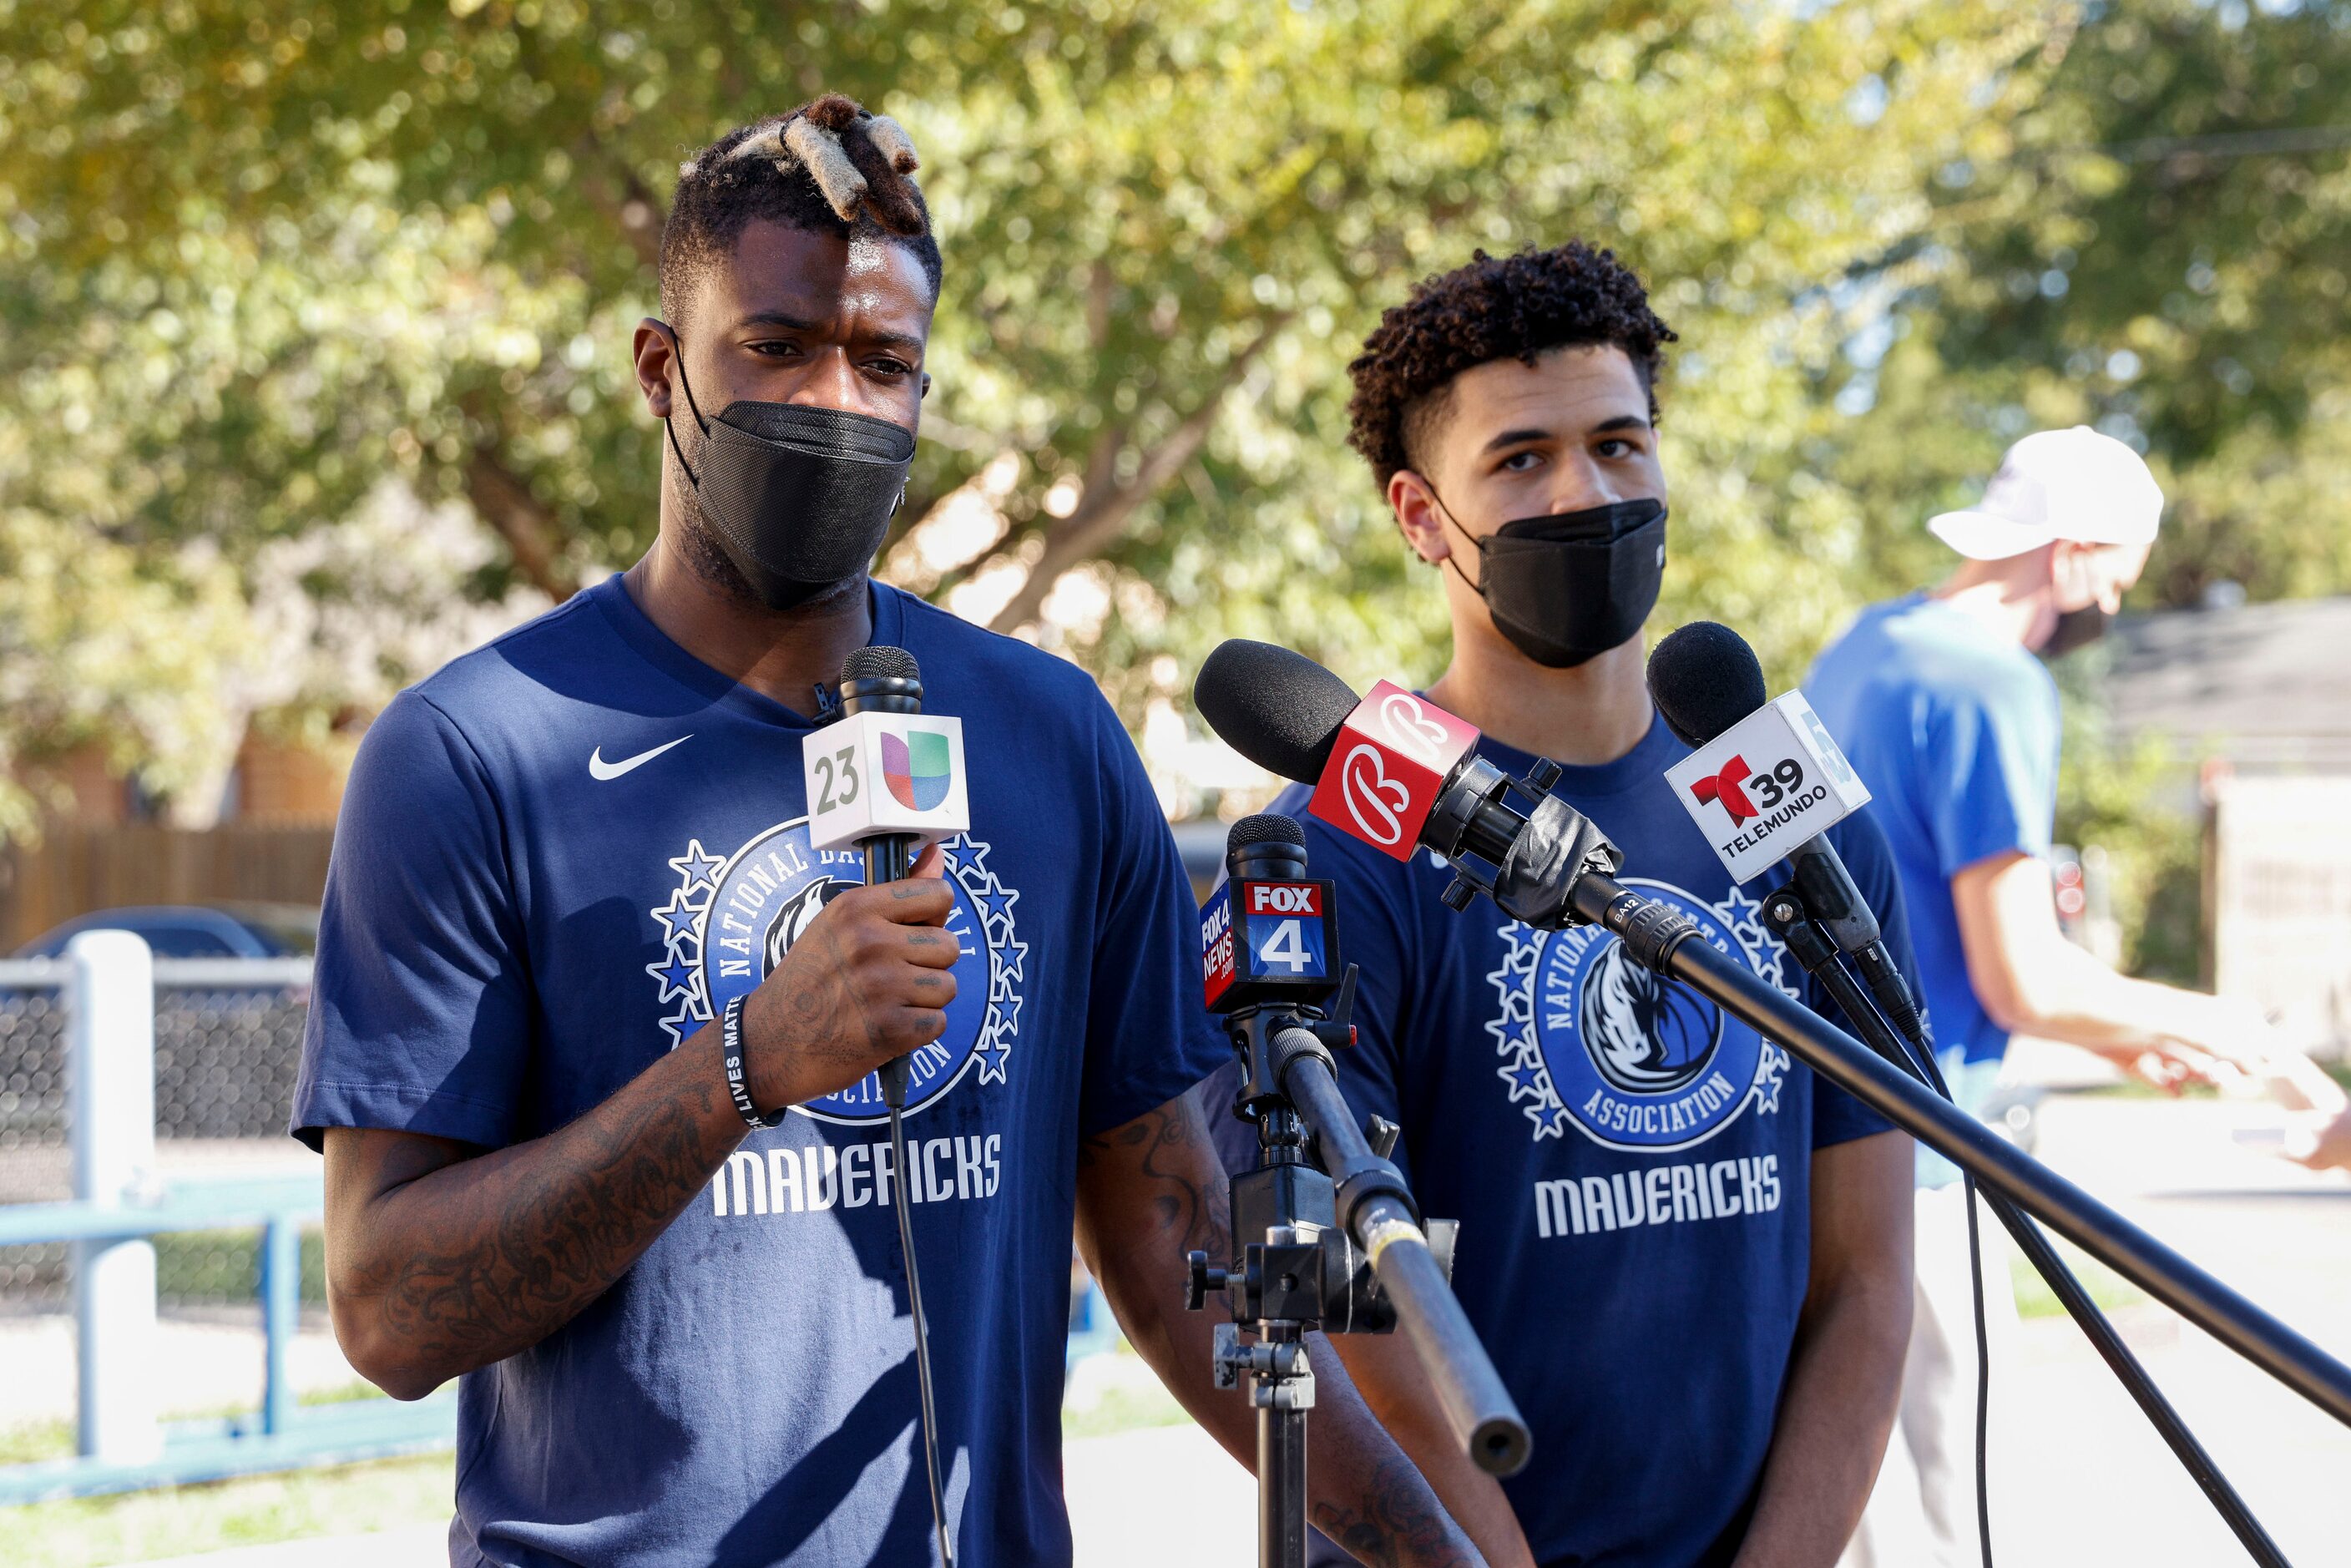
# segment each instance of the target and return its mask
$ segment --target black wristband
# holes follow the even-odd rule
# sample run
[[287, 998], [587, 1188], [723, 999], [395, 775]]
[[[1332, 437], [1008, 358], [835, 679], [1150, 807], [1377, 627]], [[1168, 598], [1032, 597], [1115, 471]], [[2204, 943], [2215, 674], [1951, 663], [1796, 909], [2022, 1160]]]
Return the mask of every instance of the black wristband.
[[763, 1117], [755, 1105], [748, 1089], [741, 1037], [741, 1014], [748, 993], [731, 998], [721, 1014], [721, 1039], [724, 1065], [731, 1096], [745, 1123], [755, 1131], [772, 1128], [781, 1121], [780, 1113], [774, 1118]]

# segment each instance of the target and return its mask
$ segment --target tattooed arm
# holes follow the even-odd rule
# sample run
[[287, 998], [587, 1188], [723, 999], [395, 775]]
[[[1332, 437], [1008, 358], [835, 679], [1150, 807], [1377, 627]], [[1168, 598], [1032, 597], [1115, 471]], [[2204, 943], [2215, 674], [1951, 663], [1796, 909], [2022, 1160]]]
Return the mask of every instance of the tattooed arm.
[[[1245, 1396], [1213, 1387], [1209, 1346], [1217, 1312], [1187, 1312], [1182, 1301], [1187, 1251], [1200, 1249], [1220, 1261], [1232, 1256], [1226, 1181], [1196, 1100], [1188, 1094], [1082, 1144], [1079, 1156], [1078, 1245], [1127, 1337], [1190, 1414], [1235, 1458], [1253, 1469], [1256, 1462], [1255, 1416]], [[1472, 1568], [1484, 1561], [1437, 1500], [1418, 1471], [1372, 1418], [1323, 1335], [1307, 1341], [1318, 1399], [1309, 1422], [1309, 1520], [1364, 1563], [1419, 1568]]]
[[[337, 1336], [354, 1368], [397, 1398], [420, 1398], [447, 1379], [531, 1346], [571, 1320], [615, 1281], [705, 1185], [747, 1131], [726, 1086], [718, 1027], [702, 1029], [587, 1113], [553, 1134], [489, 1153], [447, 1138], [372, 1129], [329, 1128], [326, 1138], [328, 1292]], [[886, 1060], [938, 1038], [955, 988], [956, 939], [940, 929], [954, 903], [933, 852], [914, 879], [846, 893], [827, 905], [744, 1007], [743, 1028], [753, 1103], [767, 1109], [846, 1088]]]

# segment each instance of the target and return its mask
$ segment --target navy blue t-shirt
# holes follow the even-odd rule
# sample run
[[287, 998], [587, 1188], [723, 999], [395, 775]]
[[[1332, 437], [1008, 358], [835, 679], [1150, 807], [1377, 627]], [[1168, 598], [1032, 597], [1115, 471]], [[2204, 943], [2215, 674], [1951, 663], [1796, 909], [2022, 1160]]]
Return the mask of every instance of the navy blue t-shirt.
[[[1182, 1094], [1228, 1054], [1199, 1014], [1193, 904], [1178, 854], [1130, 740], [1090, 679], [1074, 666], [875, 586], [872, 637], [919, 660], [928, 709], [964, 720], [972, 829], [948, 847], [959, 985], [944, 1039], [918, 1054], [908, 1115], [909, 1180], [893, 1181], [885, 1119], [872, 1079], [749, 1134], [714, 1182], [605, 1295], [539, 1344], [463, 1378], [453, 1560], [460, 1564], [865, 1564], [932, 1561], [930, 1505], [920, 1457], [913, 1344], [893, 1197], [908, 1197], [926, 1295], [949, 1518], [959, 1563], [1015, 1568], [1071, 1560], [1058, 1444], [1078, 1143]], [[821, 906], [827, 883], [862, 879], [856, 856], [810, 851], [800, 752], [811, 721], [695, 662], [643, 617], [616, 576], [401, 695], [369, 731], [339, 821], [292, 1126], [315, 1147], [325, 1126], [403, 1129], [496, 1148], [549, 1133], [604, 1100], [760, 978]]]
[[[1514, 923], [1483, 898], [1458, 915], [1439, 902], [1450, 875], [1426, 851], [1401, 863], [1307, 816], [1305, 789], [1292, 789], [1273, 808], [1307, 824], [1310, 875], [1332, 880], [1343, 960], [1359, 966], [1358, 1046], [1339, 1054], [1341, 1086], [1357, 1115], [1383, 1114], [1403, 1128], [1396, 1154], [1426, 1215], [1460, 1219], [1453, 1287], [1532, 1429], [1532, 1461], [1504, 1486], [1540, 1563], [1674, 1568], [1728, 1562], [1738, 1546], [1769, 1448], [1809, 1263], [1810, 1155], [1818, 1147], [1887, 1130], [1888, 1124], [1705, 999], [1632, 963], [1616, 937], [1593, 926], [1544, 933]], [[1568, 768], [1554, 791], [1586, 814], [1625, 852], [1624, 881], [1691, 915], [1707, 939], [1807, 1000], [1810, 984], [1762, 924], [1760, 898], [1775, 881], [1737, 888], [1661, 777], [1687, 750], [1659, 721], [1628, 755], [1605, 766]], [[1885, 841], [1863, 812], [1831, 831], [1900, 962], [1908, 963], [1907, 935]], [[1217, 1138], [1229, 1169], [1256, 1164], [1253, 1136], [1223, 1117]], [[1480, 754], [1521, 775], [1533, 758], [1487, 739]], [[1319, 1542], [1317, 1563], [1348, 1561]]]

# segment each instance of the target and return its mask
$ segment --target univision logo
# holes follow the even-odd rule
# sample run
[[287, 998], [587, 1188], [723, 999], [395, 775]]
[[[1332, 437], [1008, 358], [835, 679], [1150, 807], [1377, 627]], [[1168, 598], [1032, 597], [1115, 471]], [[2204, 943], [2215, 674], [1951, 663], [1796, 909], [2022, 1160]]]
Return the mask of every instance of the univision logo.
[[946, 735], [934, 731], [910, 730], [904, 737], [884, 732], [880, 738], [883, 779], [893, 797], [903, 806], [920, 812], [935, 810], [946, 800], [952, 784], [952, 750]]

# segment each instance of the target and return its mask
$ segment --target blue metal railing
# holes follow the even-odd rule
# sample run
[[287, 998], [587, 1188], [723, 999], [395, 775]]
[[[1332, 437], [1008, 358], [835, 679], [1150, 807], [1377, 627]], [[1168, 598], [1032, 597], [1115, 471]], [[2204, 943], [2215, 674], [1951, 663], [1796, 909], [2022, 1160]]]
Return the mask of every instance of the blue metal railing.
[[[69, 1458], [0, 1467], [0, 1504], [192, 1482], [310, 1465], [388, 1457], [448, 1446], [455, 1438], [455, 1395], [448, 1391], [409, 1405], [381, 1398], [302, 1407], [295, 1399], [287, 1360], [300, 1312], [300, 1231], [324, 1213], [320, 1175], [158, 1180], [154, 1167], [153, 985], [228, 988], [306, 984], [306, 961], [151, 961], [143, 943], [123, 932], [92, 932], [77, 938], [65, 962], [0, 963], [0, 987], [63, 987], [69, 1003], [75, 1198], [0, 1207], [0, 1247], [71, 1243], [81, 1365], [78, 1454]], [[154, 1416], [155, 1378], [127, 1351], [153, 1348], [155, 1309], [152, 1238], [169, 1233], [258, 1228], [263, 1236], [257, 1287], [266, 1348], [260, 1409], [225, 1420], [162, 1423]]]

